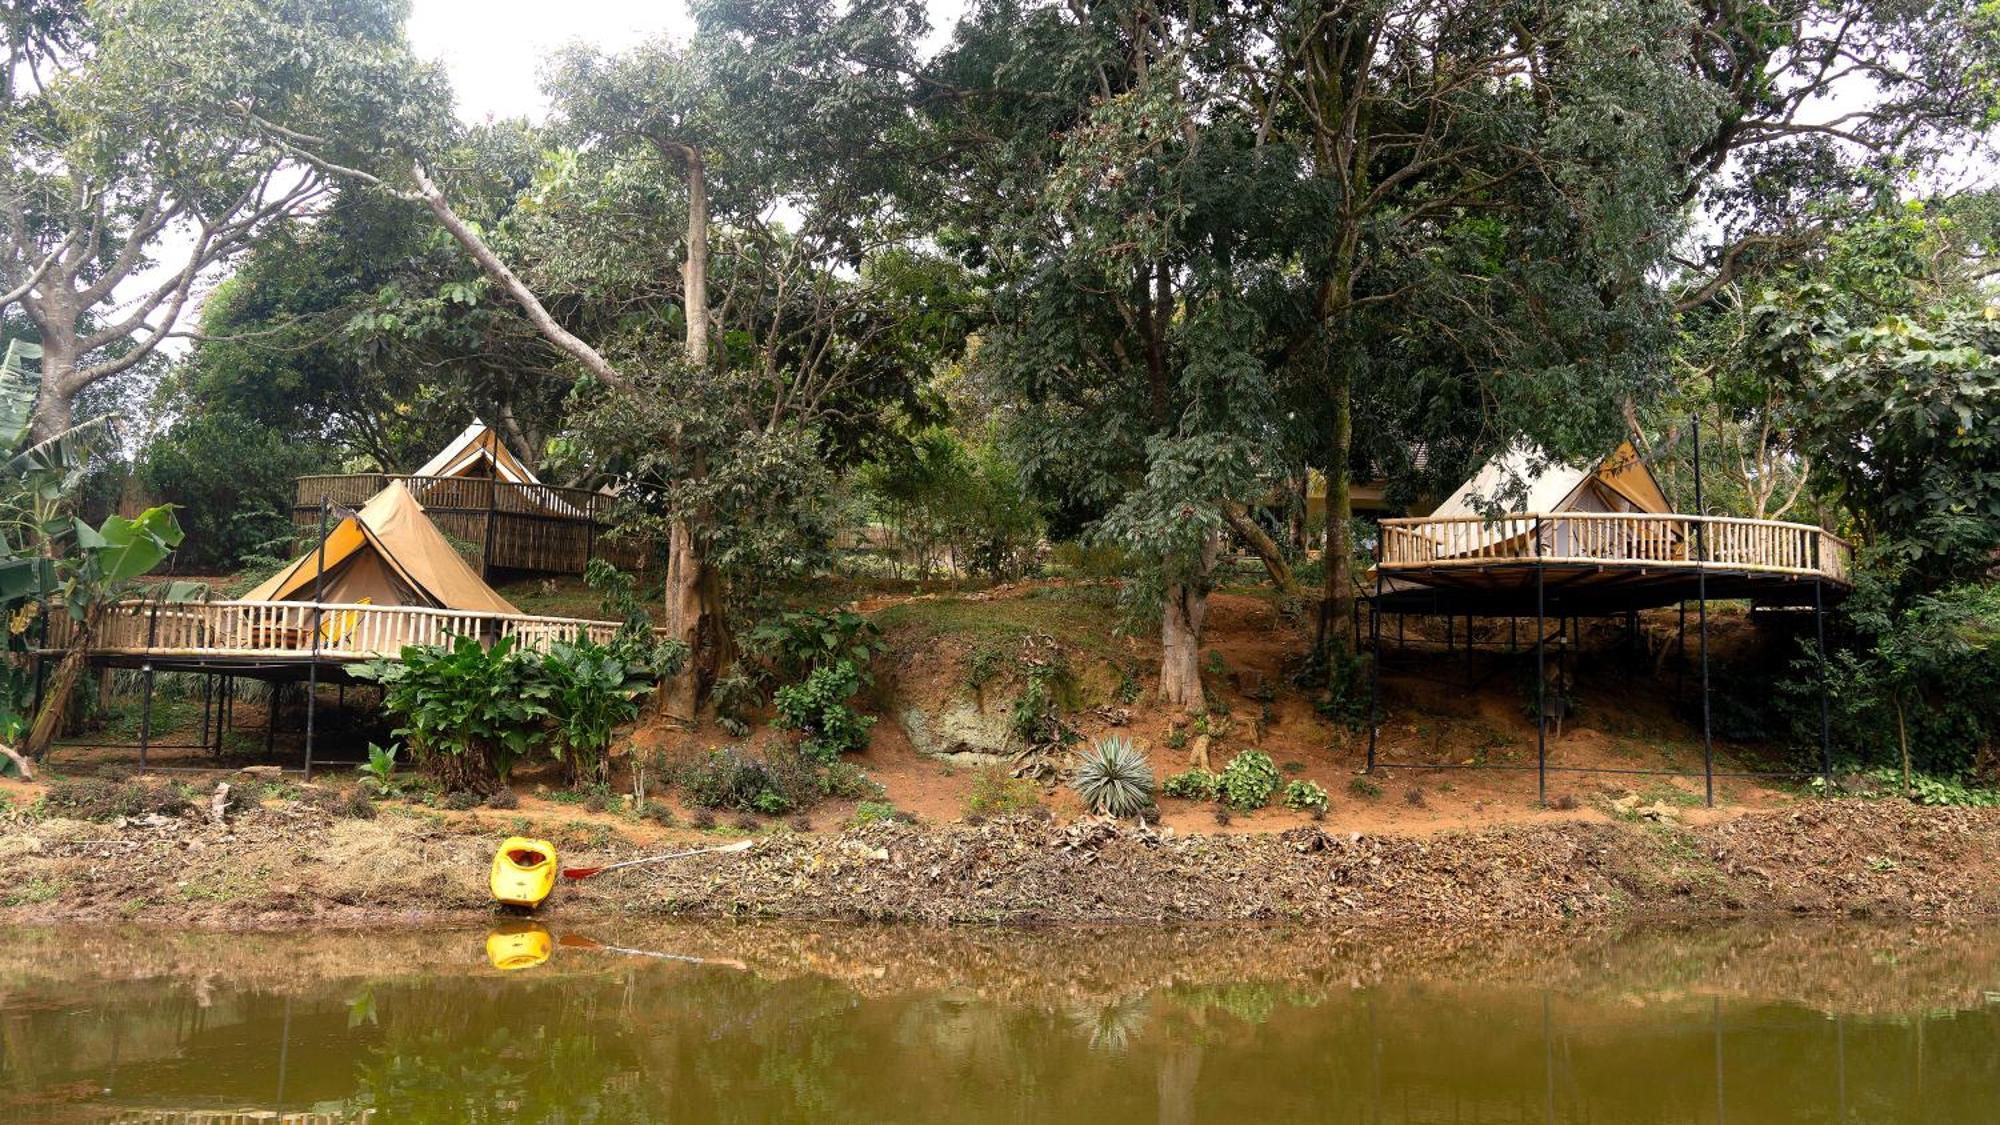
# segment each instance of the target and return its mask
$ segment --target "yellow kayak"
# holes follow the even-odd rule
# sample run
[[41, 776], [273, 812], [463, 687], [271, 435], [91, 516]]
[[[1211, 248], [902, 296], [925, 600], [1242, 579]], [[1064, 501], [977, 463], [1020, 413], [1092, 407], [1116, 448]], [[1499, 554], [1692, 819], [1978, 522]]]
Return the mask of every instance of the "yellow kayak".
[[544, 840], [510, 836], [494, 855], [490, 877], [491, 892], [498, 903], [534, 910], [551, 892], [557, 877], [556, 853], [552, 844]]
[[505, 927], [493, 931], [486, 940], [486, 952], [492, 966], [502, 971], [513, 971], [535, 967], [547, 961], [553, 950], [553, 942], [548, 932], [537, 925]]

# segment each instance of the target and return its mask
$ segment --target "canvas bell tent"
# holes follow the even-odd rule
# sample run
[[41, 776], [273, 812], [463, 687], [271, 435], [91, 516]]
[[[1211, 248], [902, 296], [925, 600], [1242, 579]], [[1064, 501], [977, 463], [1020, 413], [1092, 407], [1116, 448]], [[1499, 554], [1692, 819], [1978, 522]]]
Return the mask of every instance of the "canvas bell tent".
[[[1673, 509], [1657, 479], [1629, 440], [1597, 464], [1578, 465], [1554, 460], [1532, 445], [1518, 444], [1495, 456], [1432, 512], [1429, 519], [1478, 521], [1497, 514], [1555, 515], [1564, 513], [1669, 514]], [[1526, 523], [1513, 527], [1497, 542], [1490, 534], [1467, 540], [1464, 534], [1468, 524], [1441, 523], [1426, 529], [1438, 542], [1438, 557], [1447, 558], [1463, 553], [1513, 555], [1532, 532]], [[1545, 529], [1544, 552], [1558, 557], [1571, 553], [1569, 525], [1559, 524]]]
[[538, 485], [542, 483], [534, 473], [512, 453], [493, 428], [476, 419], [435, 456], [411, 474], [416, 477], [459, 478], [494, 477], [512, 484]]
[[324, 603], [414, 606], [514, 615], [522, 612], [487, 585], [430, 520], [423, 507], [401, 481], [392, 481], [357, 512], [340, 519], [317, 546], [243, 597], [248, 601], [320, 601]]

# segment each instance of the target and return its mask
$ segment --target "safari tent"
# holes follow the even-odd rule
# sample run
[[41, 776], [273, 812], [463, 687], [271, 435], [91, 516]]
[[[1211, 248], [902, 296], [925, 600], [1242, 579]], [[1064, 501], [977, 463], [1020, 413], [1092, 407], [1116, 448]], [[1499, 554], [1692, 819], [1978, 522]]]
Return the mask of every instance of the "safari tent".
[[[1518, 444], [1494, 456], [1429, 515], [1431, 520], [1478, 519], [1495, 514], [1495, 507], [1506, 514], [1555, 515], [1564, 513], [1669, 514], [1673, 509], [1657, 479], [1629, 440], [1595, 465], [1559, 462], [1532, 445]], [[1462, 528], [1445, 523], [1433, 525], [1441, 558], [1450, 557], [1462, 549], [1484, 555], [1510, 555], [1533, 533], [1525, 528], [1504, 542], [1480, 541], [1475, 549], [1461, 537]], [[1544, 552], [1559, 557], [1571, 553], [1564, 537], [1571, 533], [1567, 524], [1558, 523], [1544, 530]]]
[[[322, 603], [423, 607], [518, 615], [522, 612], [488, 586], [434, 525], [419, 502], [400, 481], [392, 481], [357, 512], [343, 518], [329, 530], [323, 542], [243, 597], [247, 601], [314, 601], [317, 586]], [[317, 580], [323, 556], [324, 581]]]
[[513, 454], [492, 427], [476, 419], [429, 461], [409, 475], [417, 477], [454, 478], [494, 477], [512, 484], [538, 485], [543, 482]]

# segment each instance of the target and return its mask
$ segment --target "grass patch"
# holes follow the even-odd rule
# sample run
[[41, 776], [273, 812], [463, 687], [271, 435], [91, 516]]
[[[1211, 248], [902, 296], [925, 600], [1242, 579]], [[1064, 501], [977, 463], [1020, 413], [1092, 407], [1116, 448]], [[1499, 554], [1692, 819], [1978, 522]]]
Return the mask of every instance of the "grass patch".
[[9, 887], [4, 896], [0, 898], [0, 905], [15, 907], [36, 905], [52, 901], [61, 895], [69, 883], [63, 878], [38, 876]]
[[1032, 588], [1019, 597], [976, 601], [954, 598], [927, 599], [902, 603], [877, 612], [872, 619], [884, 632], [912, 639], [948, 636], [965, 639], [977, 649], [1014, 653], [1027, 638], [1040, 635], [1053, 637], [1062, 647], [1092, 655], [1122, 668], [1126, 655], [1112, 638], [1122, 621], [1115, 588], [1106, 585]]

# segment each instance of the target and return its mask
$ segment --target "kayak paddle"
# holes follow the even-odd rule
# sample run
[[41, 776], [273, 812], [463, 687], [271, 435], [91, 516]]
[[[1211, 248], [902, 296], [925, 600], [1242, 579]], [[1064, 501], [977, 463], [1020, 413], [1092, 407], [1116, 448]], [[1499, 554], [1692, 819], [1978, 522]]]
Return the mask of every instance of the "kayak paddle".
[[565, 934], [557, 939], [557, 944], [563, 947], [613, 953], [694, 964], [707, 964], [720, 965], [740, 970], [747, 970], [748, 966], [743, 962], [731, 959], [718, 959], [610, 945], [582, 935], [574, 934]]
[[594, 867], [575, 867], [562, 869], [561, 874], [565, 879], [576, 881], [584, 880], [605, 872], [633, 866], [707, 854], [720, 854], [740, 852], [748, 849], [754, 844], [753, 840], [746, 839], [727, 845], [653, 856]]

